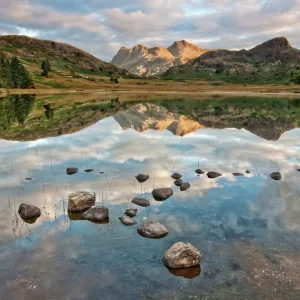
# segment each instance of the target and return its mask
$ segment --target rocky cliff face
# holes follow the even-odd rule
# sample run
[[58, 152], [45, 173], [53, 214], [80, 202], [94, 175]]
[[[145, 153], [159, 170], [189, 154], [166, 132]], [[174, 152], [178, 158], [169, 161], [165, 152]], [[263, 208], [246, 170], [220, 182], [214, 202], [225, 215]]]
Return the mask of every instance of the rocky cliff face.
[[175, 42], [169, 48], [159, 47], [150, 48], [142, 45], [138, 45], [130, 49], [123, 47], [121, 48], [112, 60], [111, 63], [121, 68], [123, 68], [137, 75], [149, 76], [153, 76], [166, 71], [171, 67], [186, 63], [186, 62], [199, 56], [208, 51], [208, 50], [200, 48], [184, 40]]

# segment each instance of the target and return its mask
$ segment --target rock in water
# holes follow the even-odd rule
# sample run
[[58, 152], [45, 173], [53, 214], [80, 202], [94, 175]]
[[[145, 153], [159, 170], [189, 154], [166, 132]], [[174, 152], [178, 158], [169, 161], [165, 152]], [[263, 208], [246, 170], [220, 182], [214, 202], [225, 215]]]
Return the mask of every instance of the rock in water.
[[213, 172], [208, 172], [207, 175], [207, 177], [212, 179], [215, 178], [222, 176], [222, 174], [217, 172], [211, 171]]
[[141, 227], [137, 229], [138, 233], [143, 236], [149, 238], [161, 238], [167, 235], [168, 234], [168, 230], [161, 224], [159, 222], [153, 221], [146, 221]]
[[138, 182], [142, 183], [148, 180], [149, 179], [149, 175], [139, 174], [136, 176], [135, 176], [138, 181]]
[[196, 173], [200, 175], [206, 173], [200, 169], [196, 169], [198, 170], [195, 170]]
[[281, 180], [282, 177], [280, 173], [278, 172], [273, 172], [275, 173], [271, 173], [270, 176], [272, 179], [277, 180]]
[[199, 265], [201, 256], [199, 250], [195, 248], [195, 247], [188, 243], [179, 242], [177, 243], [176, 243], [170, 248], [166, 251], [162, 259], [163, 262], [167, 267], [172, 268], [187, 268]]
[[21, 204], [19, 207], [18, 212], [21, 217], [21, 218], [25, 219], [29, 219], [38, 218], [41, 214], [41, 212], [39, 208], [35, 206], [26, 204]]
[[174, 182], [175, 185], [177, 186], [181, 186], [183, 184], [183, 180], [181, 179], [176, 179]]
[[178, 173], [174, 173], [171, 177], [174, 179], [179, 179], [183, 176], [182, 175]]
[[186, 268], [178, 268], [174, 269], [168, 268], [169, 272], [175, 276], [179, 277], [183, 277], [189, 279], [193, 279], [197, 277], [201, 274], [201, 270], [200, 265], [197, 265], [197, 266]]
[[93, 172], [95, 170], [93, 169], [85, 169], [84, 172], [89, 173], [89, 172]]
[[131, 209], [133, 208], [129, 209], [126, 209], [125, 214], [130, 217], [135, 217], [137, 213], [138, 210], [136, 209]]
[[180, 186], [180, 190], [183, 191], [184, 191], [190, 188], [190, 184], [188, 183], [184, 183]]
[[244, 174], [238, 173], [233, 173], [232, 172], [233, 176], [237, 177], [242, 176], [244, 176]]
[[150, 206], [150, 202], [148, 200], [143, 198], [136, 197], [130, 201], [134, 204], [144, 207], [146, 207]]
[[105, 220], [109, 218], [109, 211], [107, 208], [99, 206], [92, 206], [94, 207], [90, 207], [87, 211], [84, 212], [83, 217], [86, 220], [97, 222], [100, 222]]
[[252, 173], [248, 170], [245, 172], [248, 174]]
[[158, 189], [154, 189], [152, 192], [152, 194], [155, 200], [159, 201], [163, 201], [167, 199], [171, 196], [173, 195], [173, 190], [170, 188], [162, 188]]
[[78, 169], [79, 168], [67, 168], [66, 172], [68, 175], [72, 175], [77, 173]]
[[137, 224], [137, 222], [135, 220], [128, 216], [121, 216], [123, 217], [119, 217], [119, 219], [123, 225], [124, 224], [126, 226], [131, 226]]
[[300, 172], [300, 169], [297, 169], [298, 172]]
[[72, 193], [69, 195], [68, 202], [68, 211], [71, 212], [77, 212], [84, 211], [95, 205], [96, 197], [95, 193], [85, 192], [75, 192], [77, 193]]

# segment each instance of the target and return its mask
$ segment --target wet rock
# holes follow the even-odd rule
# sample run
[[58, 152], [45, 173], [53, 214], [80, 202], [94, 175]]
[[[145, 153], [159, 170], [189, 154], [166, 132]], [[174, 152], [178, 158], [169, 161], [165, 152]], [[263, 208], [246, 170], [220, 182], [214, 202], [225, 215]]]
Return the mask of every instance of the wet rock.
[[137, 229], [138, 233], [143, 236], [149, 238], [160, 238], [164, 237], [168, 234], [168, 230], [163, 225], [158, 222], [154, 221], [146, 221], [141, 227]]
[[171, 196], [173, 195], [173, 190], [170, 188], [162, 188], [158, 189], [154, 189], [152, 192], [152, 194], [155, 200], [159, 201], [163, 201], [167, 199]]
[[186, 268], [178, 268], [176, 269], [168, 268], [169, 272], [175, 276], [180, 277], [186, 278], [189, 279], [193, 279], [197, 277], [201, 274], [201, 270], [200, 265], [197, 265], [197, 266]]
[[248, 169], [246, 172], [246, 174], [250, 174], [251, 173]]
[[126, 209], [125, 214], [130, 217], [135, 217], [137, 213], [138, 210], [136, 209], [131, 209], [133, 208], [129, 209]]
[[183, 176], [182, 175], [178, 173], [174, 173], [171, 177], [174, 179], [179, 179]]
[[71, 212], [77, 212], [84, 211], [95, 205], [96, 197], [95, 193], [85, 192], [75, 192], [77, 193], [72, 193], [69, 195], [68, 202], [68, 211]]
[[240, 173], [233, 173], [232, 172], [233, 176], [237, 177], [242, 176], [244, 176], [244, 174]]
[[138, 223], [136, 222], [138, 221], [136, 221], [130, 217], [126, 215], [127, 216], [123, 216], [119, 217], [119, 219], [123, 225], [128, 226], [132, 226]]
[[94, 171], [94, 169], [85, 169], [84, 172], [89, 173]]
[[35, 206], [26, 204], [21, 204], [19, 207], [18, 212], [22, 219], [34, 219], [38, 218], [41, 214], [41, 212], [39, 208]]
[[134, 204], [144, 207], [146, 207], [150, 206], [150, 202], [148, 200], [143, 198], [136, 197], [130, 201]]
[[30, 181], [32, 180], [32, 178], [28, 177], [26, 178], [25, 179], [25, 180]]
[[212, 179], [215, 178], [222, 176], [222, 174], [217, 172], [212, 171], [207, 173], [207, 177]]
[[275, 173], [271, 173], [270, 176], [272, 179], [277, 180], [281, 180], [282, 177], [280, 173], [278, 172], [273, 172]]
[[76, 174], [78, 172], [78, 168], [67, 168], [66, 171], [67, 174], [70, 175]]
[[197, 249], [189, 243], [177, 242], [179, 243], [176, 243], [166, 251], [162, 259], [163, 262], [167, 267], [172, 268], [186, 268], [196, 266], [200, 264], [200, 260], [201, 256], [199, 250]]
[[181, 179], [176, 179], [174, 182], [175, 185], [177, 186], [181, 186], [183, 184], [183, 180]]
[[90, 207], [87, 211], [84, 212], [83, 217], [86, 221], [87, 220], [95, 222], [100, 222], [105, 220], [109, 218], [109, 209], [101, 206], [92, 206], [94, 207]]
[[149, 175], [139, 174], [136, 176], [135, 176], [138, 181], [138, 182], [142, 183], [148, 180], [149, 179]]
[[187, 183], [184, 183], [180, 186], [180, 190], [183, 191], [184, 191], [190, 188], [190, 184], [186, 182]]
[[200, 169], [195, 170], [196, 173], [200, 175], [203, 174], [205, 174], [205, 172]]
[[300, 169], [297, 169], [298, 172], [300, 172]]

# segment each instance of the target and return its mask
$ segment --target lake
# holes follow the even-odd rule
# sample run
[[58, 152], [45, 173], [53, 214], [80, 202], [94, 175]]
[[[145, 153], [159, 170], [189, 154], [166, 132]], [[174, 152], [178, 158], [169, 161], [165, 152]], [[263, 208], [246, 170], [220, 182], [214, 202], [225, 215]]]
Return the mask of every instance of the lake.
[[[222, 96], [190, 98], [159, 96], [104, 96], [83, 94], [46, 96], [20, 95], [0, 98], [0, 283], [0, 299], [7, 299], [194, 299], [299, 299], [300, 289], [300, 166], [300, 99]], [[96, 204], [109, 208], [109, 221], [96, 224], [82, 219], [81, 215], [68, 214], [68, 195], [78, 191], [96, 192]], [[161, 261], [164, 252], [178, 241], [192, 243], [201, 253], [200, 267], [185, 269], [168, 269]], [[159, 221], [170, 233], [162, 239], [148, 239], [138, 234], [136, 229], [147, 220]], [[41, 209], [41, 216], [35, 221], [23, 220], [18, 213], [20, 203], [35, 205]], [[118, 219], [129, 208], [137, 208], [136, 226], [126, 227]], [[173, 196], [162, 202], [154, 200], [151, 193], [154, 188], [173, 188]], [[187, 191], [180, 191], [171, 175], [175, 172], [182, 174], [182, 179], [192, 185]], [[143, 197], [150, 201], [150, 207], [140, 207], [130, 202], [135, 197]], [[145, 183], [139, 183], [135, 177], [139, 173], [151, 176]], [[212, 180], [205, 175], [211, 170], [223, 175]], [[279, 181], [269, 178], [272, 172], [280, 172], [283, 178]], [[78, 168], [78, 172], [72, 176], [65, 173], [68, 167]], [[206, 173], [199, 175], [194, 171], [199, 168]]]

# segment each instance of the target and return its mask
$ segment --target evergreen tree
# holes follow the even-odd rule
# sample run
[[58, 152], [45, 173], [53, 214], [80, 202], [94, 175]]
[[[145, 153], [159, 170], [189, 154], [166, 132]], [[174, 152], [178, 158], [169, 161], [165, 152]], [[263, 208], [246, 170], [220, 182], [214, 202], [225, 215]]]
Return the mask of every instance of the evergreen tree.
[[23, 65], [22, 65], [17, 57], [13, 57], [11, 63], [10, 67], [11, 71], [11, 75], [12, 87], [15, 88], [30, 88], [34, 87], [34, 85], [31, 77], [29, 73]]
[[47, 77], [49, 72], [51, 71], [51, 67], [50, 63], [48, 59], [44, 60], [43, 59], [41, 67], [42, 71], [41, 76], [45, 76]]
[[8, 88], [12, 87], [11, 73], [10, 62], [5, 55], [1, 52], [0, 53], [0, 87], [3, 88]]

